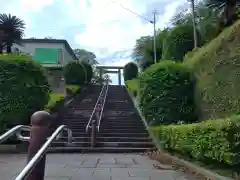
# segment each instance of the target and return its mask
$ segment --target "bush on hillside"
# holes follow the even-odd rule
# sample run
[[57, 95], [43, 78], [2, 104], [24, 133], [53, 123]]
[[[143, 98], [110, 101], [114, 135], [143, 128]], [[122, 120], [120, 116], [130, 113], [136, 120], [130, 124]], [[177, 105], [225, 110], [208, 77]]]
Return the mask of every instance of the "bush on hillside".
[[163, 44], [163, 59], [168, 59], [177, 61], [181, 61], [183, 60], [184, 56], [187, 52], [192, 50], [194, 47], [194, 42], [193, 31], [192, 26], [187, 24], [183, 24], [175, 27], [169, 32]]
[[137, 96], [139, 89], [139, 79], [135, 78], [131, 80], [127, 80], [125, 83], [126, 86], [129, 92], [135, 97]]
[[198, 123], [189, 124], [181, 125], [164, 125], [155, 127], [151, 127], [150, 130], [155, 138], [159, 141], [163, 148], [173, 151], [177, 152], [195, 159], [209, 164], [214, 162], [231, 165], [240, 165], [240, 138], [239, 134], [240, 130], [240, 116], [234, 116], [224, 119], [220, 119], [205, 121]]
[[148, 123], [153, 124], [165, 124], [176, 123], [180, 121], [189, 122], [196, 121], [194, 103], [194, 81], [191, 74], [190, 70], [183, 65], [183, 64], [172, 61], [162, 61], [162, 62], [155, 64], [151, 66], [142, 73], [140, 77], [139, 100], [139, 104], [142, 111]]
[[84, 61], [81, 61], [81, 63], [84, 67], [86, 71], [86, 83], [92, 82], [91, 81], [93, 77], [93, 70], [92, 66], [88, 63]]
[[74, 62], [70, 62], [65, 66], [64, 70], [65, 80], [66, 84], [76, 85], [83, 86], [85, 84], [87, 76], [86, 74], [87, 74], [85, 69], [83, 65], [79, 62], [75, 61]]
[[38, 64], [29, 57], [25, 55], [19, 54], [11, 54], [5, 55], [0, 55], [0, 98], [1, 102], [0, 107], [0, 129], [6, 128], [6, 125], [29, 124], [29, 118], [34, 111], [41, 110], [45, 107], [44, 106], [48, 101], [50, 89], [47, 79], [40, 65]]
[[214, 119], [218, 118], [227, 117], [232, 114], [236, 114], [240, 113], [240, 69], [240, 55], [239, 51], [240, 47], [240, 34], [238, 33], [240, 30], [240, 21], [239, 21], [231, 27], [222, 32], [218, 37], [208, 44], [197, 51], [192, 58], [187, 58], [184, 62], [186, 65], [193, 69], [196, 77], [196, 87], [195, 94], [196, 102], [198, 107], [198, 111], [200, 119]]
[[123, 69], [123, 73], [124, 79], [125, 81], [129, 80], [133, 80], [132, 79], [137, 77], [138, 75], [138, 67], [135, 63], [131, 62], [130, 62], [126, 64]]

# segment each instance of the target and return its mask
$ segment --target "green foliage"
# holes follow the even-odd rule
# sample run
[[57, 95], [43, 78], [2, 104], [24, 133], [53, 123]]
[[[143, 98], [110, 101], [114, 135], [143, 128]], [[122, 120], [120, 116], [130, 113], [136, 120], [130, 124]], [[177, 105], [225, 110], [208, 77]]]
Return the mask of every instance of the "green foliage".
[[[196, 27], [198, 30], [200, 35], [198, 39], [199, 45], [201, 45], [210, 41], [218, 35], [219, 31], [218, 23], [219, 21], [219, 15], [218, 17], [219, 11], [217, 10], [213, 11], [207, 7], [206, 3], [203, 1], [199, 1], [195, 6], [195, 13], [197, 14], [196, 19]], [[188, 8], [187, 8], [182, 11], [181, 11], [172, 18], [171, 22], [174, 26], [178, 26], [184, 24], [188, 24], [189, 26], [193, 26], [192, 19], [192, 14], [191, 10], [189, 13]]]
[[1, 101], [0, 108], [0, 125], [2, 129], [7, 125], [12, 125], [29, 123], [29, 118], [32, 113], [38, 110], [43, 110], [44, 106], [48, 101], [48, 94], [50, 90], [50, 87], [42, 69], [41, 70], [41, 66], [31, 59], [31, 57], [19, 54], [11, 54], [7, 55], [0, 55], [0, 97]]
[[196, 120], [194, 106], [194, 81], [191, 75], [191, 71], [182, 64], [172, 61], [163, 61], [153, 65], [148, 68], [142, 73], [140, 77], [139, 102], [140, 107], [148, 123], [154, 124], [158, 123], [165, 124], [176, 123], [180, 121], [187, 122], [191, 122]]
[[0, 54], [2, 51], [2, 49], [5, 45], [7, 48], [7, 52], [10, 53], [11, 53], [11, 47], [13, 43], [21, 39], [24, 35], [25, 24], [23, 20], [22, 20], [17, 17], [10, 14], [0, 14], [0, 31], [3, 32], [3, 38], [0, 37]]
[[80, 92], [80, 86], [76, 85], [66, 85], [65, 87], [67, 91], [70, 91], [72, 93], [76, 93]]
[[91, 81], [93, 77], [93, 71], [92, 66], [88, 63], [84, 61], [81, 61], [81, 63], [85, 69], [86, 71], [86, 76], [87, 74], [86, 79], [86, 84], [90, 82], [91, 82]]
[[139, 79], [137, 78], [133, 78], [135, 79], [125, 81], [125, 84], [127, 88], [132, 95], [136, 97], [138, 95], [139, 87]]
[[137, 77], [138, 75], [138, 68], [136, 64], [132, 62], [127, 63], [124, 67], [123, 72], [124, 79], [125, 81], [130, 80]]
[[240, 44], [240, 34], [238, 33], [240, 30], [240, 20], [231, 27], [224, 31], [215, 39], [211, 42], [200, 49], [194, 54], [193, 58], [187, 59], [183, 62], [188, 66], [193, 69], [195, 76], [197, 79], [195, 94], [196, 103], [198, 107], [198, 111], [200, 119], [214, 119], [218, 118], [227, 117], [232, 114], [236, 114], [240, 113], [240, 75], [240, 56], [239, 52]]
[[54, 112], [58, 110], [61, 105], [62, 107], [64, 100], [64, 94], [52, 93], [51, 92], [48, 103], [45, 106], [44, 110], [50, 112]]
[[[143, 36], [136, 40], [136, 44], [133, 51], [133, 59], [136, 61], [140, 68], [144, 70], [145, 69], [151, 65], [154, 64], [154, 58], [153, 41], [153, 37], [151, 36]], [[167, 27], [166, 29], [162, 30], [158, 30], [158, 31], [156, 34], [156, 54], [157, 60], [158, 60], [162, 59], [163, 43], [164, 40], [169, 30]]]
[[218, 119], [206, 121], [198, 123], [182, 125], [164, 125], [156, 127], [151, 127], [150, 129], [155, 137], [165, 149], [177, 152], [203, 162], [207, 163], [216, 162], [224, 164], [233, 165], [240, 165], [240, 138], [239, 134], [240, 130], [240, 116], [234, 116], [224, 119]]
[[93, 64], [98, 64], [98, 63], [96, 59], [96, 55], [94, 53], [87, 51], [83, 49], [75, 49], [73, 50], [77, 58], [82, 61], [89, 62]]
[[65, 66], [64, 71], [65, 78], [66, 84], [69, 84], [83, 86], [85, 84], [87, 76], [86, 70], [82, 64], [80, 62], [74, 61], [75, 62], [70, 62]]
[[184, 25], [179, 25], [175, 27], [170, 31], [165, 39], [163, 46], [163, 59], [166, 59], [178, 61], [182, 61], [185, 54], [186, 53], [194, 48], [194, 43], [193, 30], [192, 26], [187, 24], [182, 24]]

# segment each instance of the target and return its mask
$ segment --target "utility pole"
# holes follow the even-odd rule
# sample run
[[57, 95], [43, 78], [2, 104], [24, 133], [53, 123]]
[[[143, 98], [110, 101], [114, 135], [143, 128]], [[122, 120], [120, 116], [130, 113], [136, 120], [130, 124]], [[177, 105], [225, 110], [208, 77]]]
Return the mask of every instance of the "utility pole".
[[153, 22], [154, 30], [154, 63], [157, 63], [156, 54], [156, 12], [154, 9], [153, 14], [154, 18]]
[[195, 2], [194, 1], [196, 0], [190, 0], [191, 4], [192, 14], [193, 30], [194, 36], [194, 48], [197, 48], [198, 44], [198, 40], [196, 28], [196, 24], [195, 11]]

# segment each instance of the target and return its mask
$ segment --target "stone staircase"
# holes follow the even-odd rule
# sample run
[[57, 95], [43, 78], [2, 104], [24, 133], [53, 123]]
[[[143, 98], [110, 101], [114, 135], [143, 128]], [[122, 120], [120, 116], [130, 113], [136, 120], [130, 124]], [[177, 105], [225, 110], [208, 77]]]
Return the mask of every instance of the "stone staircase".
[[64, 116], [63, 124], [69, 125], [67, 126], [72, 129], [74, 138], [74, 146], [67, 146], [62, 142], [68, 138], [63, 138], [59, 141], [54, 143], [54, 144], [50, 151], [69, 152], [117, 152], [142, 152], [152, 150], [154, 146], [142, 121], [129, 96], [125, 87], [121, 86], [110, 85], [109, 87], [102, 120], [99, 132], [97, 132], [96, 139], [96, 148], [90, 148], [91, 137], [90, 132], [88, 134], [85, 129], [87, 124], [89, 120], [100, 92], [100, 86], [94, 86], [89, 89], [84, 96], [86, 96], [82, 99], [76, 99], [68, 108]]

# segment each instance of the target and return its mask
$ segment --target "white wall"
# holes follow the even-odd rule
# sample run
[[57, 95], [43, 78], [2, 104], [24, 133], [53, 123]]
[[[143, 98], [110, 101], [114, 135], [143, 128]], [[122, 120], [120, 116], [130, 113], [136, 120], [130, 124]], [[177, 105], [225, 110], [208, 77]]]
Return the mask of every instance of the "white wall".
[[40, 43], [31, 42], [27, 43], [22, 43], [22, 46], [15, 44], [12, 46], [14, 52], [15, 47], [16, 48], [20, 49], [19, 50], [23, 52], [28, 53], [32, 56], [34, 55], [35, 48], [58, 48], [63, 50], [63, 65], [66, 65], [69, 61], [73, 60], [73, 58], [67, 51], [64, 44], [62, 43]]

